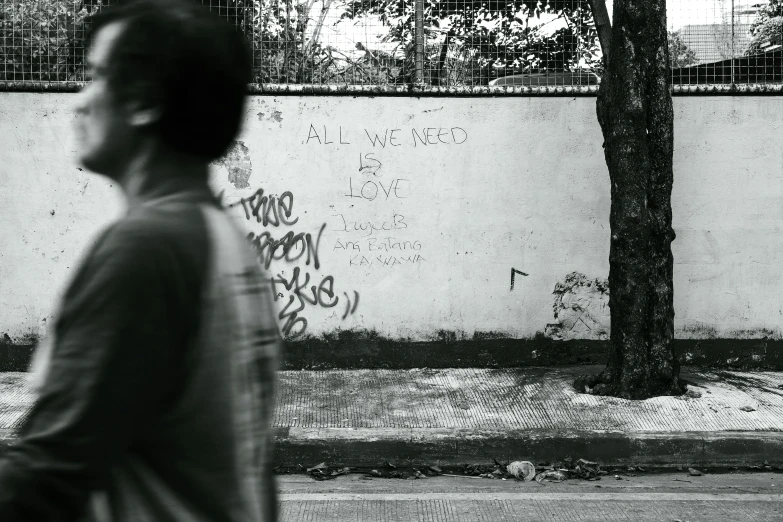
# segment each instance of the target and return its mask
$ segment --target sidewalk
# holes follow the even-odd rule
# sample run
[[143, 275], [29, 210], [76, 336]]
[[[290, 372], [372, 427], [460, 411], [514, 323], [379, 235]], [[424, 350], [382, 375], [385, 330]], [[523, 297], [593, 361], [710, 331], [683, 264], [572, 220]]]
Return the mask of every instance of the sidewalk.
[[[398, 466], [423, 465], [458, 466], [464, 463], [488, 464], [497, 461], [528, 460], [535, 462], [584, 458], [608, 465], [630, 464], [667, 467], [688, 466], [723, 467], [761, 464], [765, 460], [776, 466], [783, 466], [783, 373], [683, 370], [681, 376], [691, 383], [690, 396], [653, 398], [641, 402], [577, 394], [570, 385], [578, 374], [598, 372], [601, 366], [506, 369], [458, 369], [282, 371], [274, 424], [277, 430], [277, 464], [288, 467], [311, 466], [324, 461], [330, 466], [375, 467], [388, 460]], [[0, 373], [0, 438], [9, 443], [32, 398], [22, 373]]]

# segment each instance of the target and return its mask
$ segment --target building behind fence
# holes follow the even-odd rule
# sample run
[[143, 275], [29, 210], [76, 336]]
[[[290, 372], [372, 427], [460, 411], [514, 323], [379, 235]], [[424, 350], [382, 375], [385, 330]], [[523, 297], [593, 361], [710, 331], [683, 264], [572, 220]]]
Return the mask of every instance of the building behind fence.
[[[601, 81], [602, 57], [592, 14], [585, 0], [226, 0], [202, 0], [205, 4], [235, 25], [251, 41], [254, 57], [254, 82], [261, 91], [290, 86], [350, 87], [363, 86], [403, 90], [411, 86], [436, 90], [502, 86], [553, 87], [595, 86]], [[778, 86], [783, 85], [783, 0], [668, 0], [667, 9], [673, 85]], [[87, 16], [106, 5], [123, 0], [0, 0], [0, 86], [7, 88], [57, 88], [86, 82], [84, 60]]]

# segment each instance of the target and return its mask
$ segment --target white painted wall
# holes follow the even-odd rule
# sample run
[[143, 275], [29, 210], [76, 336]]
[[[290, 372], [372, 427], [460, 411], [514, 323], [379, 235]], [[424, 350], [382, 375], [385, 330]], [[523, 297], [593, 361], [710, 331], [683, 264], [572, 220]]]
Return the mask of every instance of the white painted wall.
[[[242, 204], [230, 210], [248, 231], [280, 238], [288, 231], [317, 234], [324, 223], [319, 249], [320, 267], [274, 260], [269, 271], [290, 279], [295, 265], [310, 277], [308, 287], [332, 275], [337, 303], [332, 309], [305, 303], [308, 334], [320, 334], [342, 328], [367, 328], [395, 338], [426, 339], [442, 330], [499, 332], [515, 337], [531, 337], [553, 322], [554, 286], [572, 271], [602, 279], [608, 276], [609, 222], [609, 182], [592, 98], [426, 98], [252, 97], [240, 141], [247, 147], [252, 171], [243, 189], [241, 168], [249, 167], [238, 146], [236, 157], [214, 168], [213, 185], [232, 204], [262, 188], [273, 196], [292, 191], [294, 225], [276, 227], [246, 220]], [[783, 98], [777, 97], [676, 97], [674, 227], [676, 329], [680, 337], [741, 337], [783, 332], [782, 306], [783, 226]], [[26, 334], [41, 334], [70, 272], [96, 232], [123, 212], [122, 197], [107, 181], [76, 169], [70, 131], [72, 95], [1, 93], [0, 106], [0, 332], [18, 340]], [[369, 239], [378, 237], [410, 242], [421, 249], [401, 252], [369, 251]], [[393, 224], [395, 213], [408, 227], [386, 232], [345, 231], [345, 223]], [[411, 132], [431, 128], [429, 140], [437, 142], [437, 129], [449, 129], [439, 137], [450, 143], [423, 146]], [[383, 164], [377, 172], [360, 171], [360, 158], [369, 153]], [[385, 146], [373, 145], [365, 133], [380, 134], [399, 128]], [[509, 289], [512, 266], [529, 276], [516, 275], [514, 291]], [[281, 309], [291, 293], [278, 284]], [[358, 197], [363, 188], [368, 196], [378, 189], [374, 201]], [[357, 243], [359, 251], [340, 249], [349, 241]], [[418, 255], [422, 258], [412, 264], [400, 258]], [[401, 264], [382, 265], [394, 255]]]

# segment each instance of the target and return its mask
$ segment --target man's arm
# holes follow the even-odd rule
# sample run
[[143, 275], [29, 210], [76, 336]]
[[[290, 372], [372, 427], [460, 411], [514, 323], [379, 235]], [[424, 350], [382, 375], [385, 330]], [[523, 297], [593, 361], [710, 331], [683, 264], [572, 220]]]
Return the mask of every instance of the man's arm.
[[167, 304], [165, 273], [170, 270], [171, 260], [162, 244], [129, 225], [120, 223], [107, 232], [92, 253], [66, 295], [57, 325], [49, 371], [39, 397], [29, 416], [20, 439], [0, 461], [0, 518], [3, 522], [32, 521], [38, 522], [75, 520], [83, 514], [90, 491], [100, 487], [107, 471], [121, 452], [131, 444], [136, 432], [155, 409], [164, 393], [165, 374], [178, 321]]

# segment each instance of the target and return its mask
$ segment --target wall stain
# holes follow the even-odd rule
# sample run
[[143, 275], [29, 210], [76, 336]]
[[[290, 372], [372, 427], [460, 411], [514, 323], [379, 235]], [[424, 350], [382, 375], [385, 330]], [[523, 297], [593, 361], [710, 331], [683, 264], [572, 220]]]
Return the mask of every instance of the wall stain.
[[555, 322], [547, 325], [545, 331], [545, 336], [558, 340], [586, 339], [599, 340], [608, 340], [610, 335], [610, 320], [608, 280], [589, 279], [584, 274], [573, 272], [566, 276], [565, 281], [557, 283], [553, 292], [555, 296], [553, 307]]
[[[558, 340], [547, 337], [540, 332], [531, 338], [518, 339], [509, 337], [504, 332], [486, 332], [440, 331], [431, 333], [428, 340], [416, 341], [406, 338], [390, 338], [370, 329], [338, 329], [317, 335], [305, 334], [295, 339], [287, 339], [281, 366], [283, 370], [354, 369], [399, 369], [428, 368], [435, 373], [438, 368], [479, 368], [494, 369], [524, 367], [530, 368], [537, 367], [547, 372], [558, 366], [589, 365], [605, 365], [610, 341], [585, 339]], [[741, 339], [721, 338], [717, 339], [674, 339], [675, 351], [681, 364], [703, 369], [783, 371], [783, 339]], [[27, 371], [34, 346], [39, 341], [35, 333], [14, 337], [0, 333], [0, 371]], [[724, 374], [736, 386], [769, 386], [761, 382], [751, 382], [752, 377]], [[470, 406], [470, 402], [455, 396], [454, 407]]]
[[273, 110], [272, 113], [265, 118], [266, 113], [262, 112], [258, 112], [257, 115], [259, 121], [264, 121], [264, 119], [281, 124], [279, 128], [282, 128], [282, 120], [283, 120], [281, 111]]
[[250, 188], [249, 179], [252, 173], [252, 165], [250, 157], [249, 150], [242, 141], [236, 141], [229, 149], [225, 156], [214, 162], [216, 165], [225, 167], [228, 171], [228, 181], [237, 189]]

